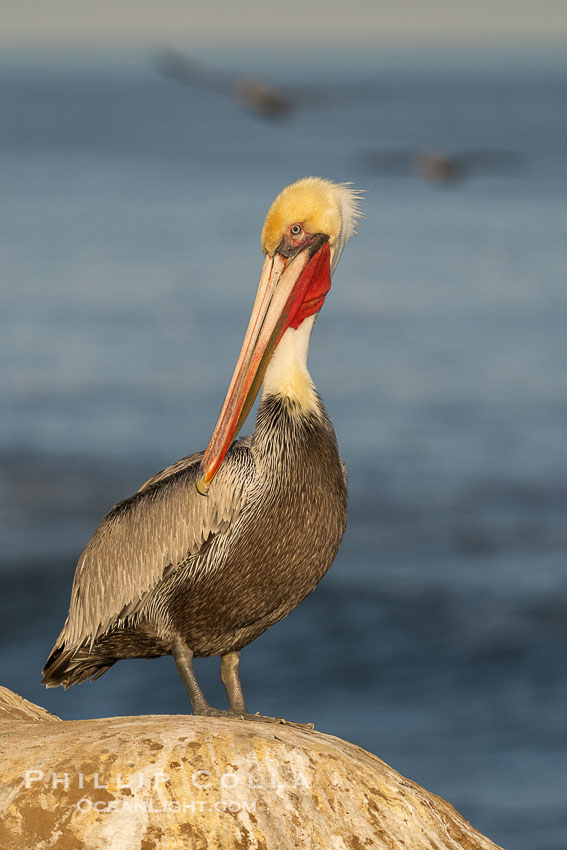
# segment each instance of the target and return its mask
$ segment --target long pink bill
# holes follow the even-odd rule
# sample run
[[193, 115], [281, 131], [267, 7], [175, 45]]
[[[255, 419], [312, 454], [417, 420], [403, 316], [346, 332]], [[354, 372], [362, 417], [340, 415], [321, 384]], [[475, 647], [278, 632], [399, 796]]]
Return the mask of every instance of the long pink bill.
[[287, 328], [291, 326], [304, 304], [317, 303], [317, 310], [321, 305], [325, 295], [316, 300], [310, 299], [310, 293], [328, 291], [330, 284], [330, 253], [327, 241], [313, 253], [308, 246], [289, 261], [278, 253], [272, 257], [267, 255], [264, 262], [256, 297], [245, 337], [223, 405], [200, 466], [200, 474], [196, 485], [199, 492], [205, 496], [230, 446], [243, 424], [255, 400], [263, 380], [266, 369], [274, 350]]

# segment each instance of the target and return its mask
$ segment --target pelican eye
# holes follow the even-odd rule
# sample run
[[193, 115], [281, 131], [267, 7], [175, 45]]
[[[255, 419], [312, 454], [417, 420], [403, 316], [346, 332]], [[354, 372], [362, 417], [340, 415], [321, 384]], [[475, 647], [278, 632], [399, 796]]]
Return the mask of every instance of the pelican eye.
[[301, 234], [303, 230], [302, 226], [299, 224], [295, 224], [290, 227], [290, 235], [298, 237], [296, 236], [302, 235]]

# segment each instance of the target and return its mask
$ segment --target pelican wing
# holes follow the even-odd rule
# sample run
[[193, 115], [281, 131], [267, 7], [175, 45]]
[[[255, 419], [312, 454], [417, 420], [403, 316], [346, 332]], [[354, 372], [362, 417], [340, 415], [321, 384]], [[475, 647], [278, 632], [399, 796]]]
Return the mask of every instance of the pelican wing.
[[198, 452], [187, 456], [177, 461], [156, 473], [152, 476], [139, 488], [138, 493], [144, 492], [153, 486], [170, 478], [177, 474], [198, 466], [203, 456], [204, 452]]
[[189, 56], [172, 49], [165, 49], [158, 52], [155, 56], [153, 62], [154, 69], [163, 76], [167, 77], [181, 83], [190, 85], [196, 88], [231, 96], [238, 75], [218, 69], [209, 68], [193, 59]]
[[215, 535], [226, 533], [243, 508], [253, 476], [253, 461], [247, 446], [239, 444], [230, 451], [206, 497], [199, 494], [195, 485], [202, 453], [190, 455], [158, 473], [148, 480], [135, 495], [116, 505], [104, 518], [81, 555], [75, 572], [68, 618], [56, 645], [81, 646], [88, 639], [91, 644], [115, 622], [135, 613], [148, 595], [165, 576], [202, 550]]

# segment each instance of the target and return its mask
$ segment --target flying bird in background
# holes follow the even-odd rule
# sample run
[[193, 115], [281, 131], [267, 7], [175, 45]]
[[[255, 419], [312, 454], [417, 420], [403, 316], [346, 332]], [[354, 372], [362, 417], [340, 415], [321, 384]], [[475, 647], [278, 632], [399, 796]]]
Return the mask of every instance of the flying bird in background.
[[[312, 327], [327, 295], [337, 263], [360, 218], [359, 193], [350, 186], [308, 177], [285, 188], [271, 205], [262, 230], [263, 266], [250, 321], [226, 397], [206, 450], [183, 458], [150, 478], [136, 494], [115, 506], [104, 518], [81, 555], [75, 573], [68, 616], [45, 665], [43, 682], [48, 686], [68, 686], [101, 676], [119, 659], [173, 655], [196, 714], [259, 718], [248, 713], [239, 676], [239, 651], [295, 608], [316, 586], [330, 566], [338, 550], [346, 524], [347, 478], [331, 423], [306, 367]], [[193, 657], [219, 656], [229, 706], [228, 711], [211, 707], [199, 686], [193, 668]], [[233, 443], [262, 385], [262, 393], [253, 434]]]
[[523, 159], [517, 152], [493, 149], [465, 150], [451, 153], [434, 150], [427, 151], [396, 149], [379, 149], [363, 153], [361, 158], [366, 170], [371, 173], [395, 176], [415, 176], [430, 182], [443, 183], [450, 183], [480, 176], [503, 175], [516, 175], [519, 171]]
[[335, 106], [371, 98], [379, 87], [374, 81], [361, 81], [355, 84], [275, 86], [256, 76], [244, 75], [205, 66], [183, 53], [170, 49], [157, 52], [152, 63], [155, 70], [163, 76], [198, 89], [231, 98], [246, 110], [266, 120], [276, 120], [288, 117], [296, 108], [311, 109]]

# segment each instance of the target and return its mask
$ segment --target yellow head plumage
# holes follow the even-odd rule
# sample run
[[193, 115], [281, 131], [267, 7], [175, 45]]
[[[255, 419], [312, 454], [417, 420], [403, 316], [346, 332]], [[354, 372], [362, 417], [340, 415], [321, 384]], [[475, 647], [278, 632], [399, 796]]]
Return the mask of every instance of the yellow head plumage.
[[321, 178], [309, 177], [300, 180], [284, 188], [273, 202], [266, 217], [262, 233], [262, 249], [265, 254], [274, 254], [287, 228], [294, 223], [300, 223], [306, 231], [312, 234], [322, 233], [328, 235], [331, 255], [331, 270], [335, 268], [346, 242], [355, 233], [356, 225], [361, 215], [359, 205], [359, 191], [350, 188], [349, 184], [337, 184]]

